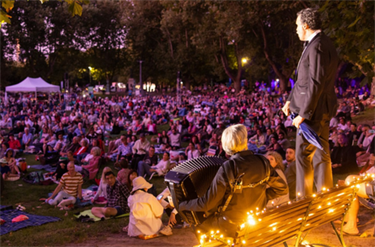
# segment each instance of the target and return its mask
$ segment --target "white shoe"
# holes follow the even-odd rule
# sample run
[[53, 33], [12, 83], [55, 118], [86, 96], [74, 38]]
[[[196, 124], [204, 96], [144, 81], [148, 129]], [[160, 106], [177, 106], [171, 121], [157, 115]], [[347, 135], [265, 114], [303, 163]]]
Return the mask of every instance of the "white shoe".
[[153, 172], [150, 177], [149, 180], [150, 181], [156, 173], [157, 172]]
[[166, 236], [169, 236], [173, 234], [172, 229], [169, 225], [165, 226], [158, 232]]

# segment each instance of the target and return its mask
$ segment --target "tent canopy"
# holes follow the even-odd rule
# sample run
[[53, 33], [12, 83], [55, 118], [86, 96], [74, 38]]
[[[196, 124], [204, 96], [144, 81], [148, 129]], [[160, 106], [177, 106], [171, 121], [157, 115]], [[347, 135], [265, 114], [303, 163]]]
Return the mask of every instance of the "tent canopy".
[[60, 87], [55, 85], [50, 84], [45, 81], [41, 78], [33, 78], [27, 77], [26, 79], [19, 83], [15, 85], [9, 86], [7, 86], [5, 91], [8, 92], [33, 92], [37, 93], [38, 92], [49, 93], [53, 92], [60, 93]]

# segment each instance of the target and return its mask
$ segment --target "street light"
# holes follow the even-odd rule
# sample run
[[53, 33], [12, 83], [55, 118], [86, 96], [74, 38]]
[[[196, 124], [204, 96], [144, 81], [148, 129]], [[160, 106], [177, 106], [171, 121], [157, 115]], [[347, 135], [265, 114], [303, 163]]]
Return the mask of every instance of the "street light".
[[142, 62], [144, 61], [140, 60], [139, 59], [140, 67], [139, 77], [140, 89], [140, 94], [142, 95], [143, 86], [142, 83]]
[[91, 73], [92, 67], [89, 66], [88, 68], [89, 70], [89, 77], [90, 87], [91, 85]]

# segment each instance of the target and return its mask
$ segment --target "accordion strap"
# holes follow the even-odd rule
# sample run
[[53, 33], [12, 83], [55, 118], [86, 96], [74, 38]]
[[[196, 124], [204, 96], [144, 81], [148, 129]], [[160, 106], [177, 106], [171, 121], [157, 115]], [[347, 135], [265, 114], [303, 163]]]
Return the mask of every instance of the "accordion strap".
[[244, 173], [239, 174], [236, 178], [234, 177], [233, 170], [235, 169], [238, 174], [237, 168], [235, 164], [236, 163], [231, 160], [229, 160], [229, 165], [223, 165], [223, 168], [227, 176], [230, 188], [230, 193], [226, 200], [224, 205], [221, 207], [219, 207], [219, 213], [223, 213], [227, 208], [233, 196], [237, 189], [241, 190], [245, 188], [254, 188], [268, 181], [270, 177], [270, 171], [271, 173], [270, 165], [269, 161], [264, 156], [260, 155], [254, 155], [257, 157], [261, 160], [265, 168], [266, 172], [266, 177], [258, 182], [245, 185], [240, 184], [242, 177], [246, 174]]

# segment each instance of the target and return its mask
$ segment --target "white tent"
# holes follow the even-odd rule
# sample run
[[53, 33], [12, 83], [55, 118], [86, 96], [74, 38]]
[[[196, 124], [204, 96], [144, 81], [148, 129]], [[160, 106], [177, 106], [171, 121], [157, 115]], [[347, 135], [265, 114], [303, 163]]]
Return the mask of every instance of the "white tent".
[[47, 93], [52, 93], [52, 92], [61, 94], [60, 93], [60, 87], [55, 85], [50, 84], [45, 81], [41, 78], [33, 78], [27, 77], [26, 79], [19, 83], [15, 85], [9, 86], [6, 87], [5, 92], [35, 92], [35, 98], [37, 98], [37, 94], [38, 92]]

